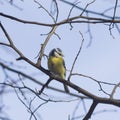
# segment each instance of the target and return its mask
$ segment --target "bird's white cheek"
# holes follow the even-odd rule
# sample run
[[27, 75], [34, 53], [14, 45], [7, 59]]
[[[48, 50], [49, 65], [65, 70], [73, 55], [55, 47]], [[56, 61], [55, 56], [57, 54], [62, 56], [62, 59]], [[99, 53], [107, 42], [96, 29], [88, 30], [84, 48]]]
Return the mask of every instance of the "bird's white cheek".
[[59, 54], [55, 52], [55, 56], [57, 57], [61, 57], [60, 56]]

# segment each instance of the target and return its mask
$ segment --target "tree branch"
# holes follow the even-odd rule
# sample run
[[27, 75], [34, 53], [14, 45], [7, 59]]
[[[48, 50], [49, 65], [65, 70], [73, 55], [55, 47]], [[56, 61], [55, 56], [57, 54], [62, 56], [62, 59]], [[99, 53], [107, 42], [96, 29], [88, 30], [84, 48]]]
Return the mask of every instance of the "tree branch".
[[39, 95], [42, 93], [46, 86], [47, 88], [48, 86], [48, 84], [54, 79], [50, 78], [49, 78], [45, 84], [44, 84], [39, 92]]
[[113, 89], [111, 94], [110, 95], [110, 99], [113, 99], [113, 97], [117, 88], [120, 86], [120, 81], [119, 83], [115, 85]]
[[10, 44], [10, 48], [11, 46], [21, 57], [25, 57], [24, 56], [15, 46], [12, 40], [7, 32], [1, 22], [0, 21], [0, 26], [2, 29]]
[[91, 116], [93, 113], [98, 103], [97, 101], [93, 100], [93, 102], [88, 112], [84, 118], [82, 119], [85, 120], [89, 120], [90, 117], [91, 119]]
[[[51, 24], [42, 23], [33, 21], [29, 21], [20, 19], [6, 14], [0, 12], [0, 16], [2, 16], [6, 18], [20, 22], [26, 24], [30, 24], [43, 26], [50, 27], [61, 25], [73, 23], [89, 23], [93, 24], [97, 23], [95, 24], [100, 23], [112, 23], [110, 22], [116, 23], [120, 23], [120, 17], [115, 17], [115, 19], [113, 20], [111, 20], [111, 16], [109, 19], [98, 18], [96, 17], [92, 17], [77, 15], [79, 16], [72, 17], [68, 19], [68, 18], [61, 21], [57, 23]], [[76, 20], [78, 19], [86, 19], [84, 20]]]
[[58, 26], [54, 26], [48, 35], [44, 43], [44, 44], [41, 45], [41, 49], [39, 53], [40, 53], [38, 60], [36, 64], [37, 66], [41, 66], [41, 61], [44, 54], [44, 51], [47, 44], [53, 34], [54, 34], [57, 27]]
[[[101, 14], [101, 13], [89, 10], [85, 10], [86, 13], [91, 13], [89, 14], [101, 16], [107, 18], [112, 19], [112, 17], [104, 14]], [[80, 11], [84, 11], [84, 8], [78, 6], [73, 3], [70, 2], [65, 0], [60, 0], [60, 1], [72, 6], [73, 6], [77, 9], [82, 10]], [[117, 17], [116, 15], [115, 19], [120, 19], [120, 17]]]

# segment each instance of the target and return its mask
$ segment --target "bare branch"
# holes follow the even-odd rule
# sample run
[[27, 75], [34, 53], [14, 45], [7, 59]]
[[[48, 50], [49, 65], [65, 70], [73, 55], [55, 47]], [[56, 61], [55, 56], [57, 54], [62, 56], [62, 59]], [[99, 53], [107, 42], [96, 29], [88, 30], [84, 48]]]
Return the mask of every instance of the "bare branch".
[[[56, 21], [57, 23], [59, 12], [58, 4], [56, 0], [52, 0], [51, 4], [51, 13], [54, 14], [56, 13], [55, 23]], [[54, 10], [52, 10], [53, 6], [54, 8]]]
[[70, 71], [69, 78], [68, 76], [68, 81], [70, 81], [70, 78], [74, 68], [76, 62], [81, 51], [83, 46], [84, 40], [83, 36], [81, 32], [79, 32], [82, 38], [82, 41], [78, 52], [73, 62], [72, 67]]
[[[82, 105], [83, 111], [85, 113], [83, 117], [82, 115], [83, 120], [88, 120], [95, 113], [93, 113], [98, 104], [105, 104], [112, 105], [116, 106], [120, 108], [120, 100], [115, 98], [114, 97], [116, 91], [120, 86], [120, 81], [118, 84], [101, 81], [87, 75], [82, 74], [78, 73], [73, 73], [76, 62], [78, 59], [82, 50], [84, 42], [84, 38], [82, 33], [80, 32], [81, 37], [82, 39], [77, 53], [71, 66], [70, 72], [67, 80], [62, 79], [57, 76], [52, 74], [49, 70], [45, 69], [41, 64], [43, 59], [42, 59], [45, 54], [46, 47], [51, 39], [52, 36], [55, 35], [60, 39], [60, 38], [59, 34], [55, 34], [58, 27], [64, 27], [65, 24], [70, 25], [72, 29], [74, 24], [75, 25], [86, 24], [88, 25], [87, 33], [88, 31], [89, 35], [88, 37], [92, 40], [92, 34], [91, 32], [92, 30], [90, 26], [91, 24], [93, 25], [97, 24], [108, 25], [109, 31], [111, 36], [114, 38], [112, 29], [115, 25], [116, 30], [120, 33], [120, 29], [117, 23], [120, 23], [120, 18], [118, 15], [117, 17], [118, 0], [115, 0], [114, 5], [114, 7], [110, 8], [104, 8], [107, 10], [99, 12], [89, 10], [88, 7], [96, 1], [97, 0], [90, 0], [92, 1], [84, 4], [87, 6], [83, 7], [85, 8], [79, 7], [78, 1], [73, 3], [68, 0], [61, 0], [57, 1], [58, 0], [52, 0], [51, 5], [49, 3], [49, 8], [50, 6], [53, 11], [51, 12], [48, 8], [41, 4], [41, 1], [37, 0], [32, 0], [33, 4], [38, 5], [38, 8], [42, 9], [42, 12], [46, 14], [47, 12], [47, 18], [52, 19], [52, 22], [45, 23], [45, 22], [26, 20], [21, 18], [15, 17], [12, 15], [7, 14], [0, 12], [0, 16], [2, 19], [15, 21], [18, 23], [22, 23], [22, 25], [28, 24], [29, 25], [34, 25], [38, 27], [42, 26], [46, 28], [51, 28], [48, 30], [50, 30], [48, 34], [46, 34], [45, 39], [43, 43], [41, 43], [40, 49], [38, 57], [37, 62], [35, 63], [27, 57], [18, 49], [14, 42], [5, 28], [4, 23], [3, 25], [0, 21], [0, 27], [2, 31], [7, 39], [7, 42], [0, 42], [0, 45], [12, 48], [19, 56], [16, 60], [23, 60], [27, 63], [41, 71], [45, 75], [49, 77], [49, 79], [43, 83], [39, 80], [36, 79], [30, 75], [26, 74], [25, 73], [15, 69], [15, 67], [8, 64], [0, 59], [0, 66], [5, 78], [4, 77], [1, 83], [0, 81], [0, 95], [4, 95], [4, 93], [10, 94], [7, 92], [10, 88], [14, 88], [11, 90], [15, 90], [17, 97], [23, 104], [27, 109], [30, 114], [29, 120], [33, 119], [37, 120], [37, 113], [39, 109], [42, 105], [44, 105], [49, 102], [70, 102], [75, 100], [66, 100], [68, 99], [62, 100], [54, 100], [52, 95], [46, 92], [45, 94], [44, 90], [45, 88], [49, 88], [49, 90], [53, 90], [61, 93], [65, 93], [65, 91], [60, 89], [55, 86], [50, 86], [49, 84], [51, 80], [56, 80], [56, 81], [66, 85], [71, 89], [71, 92], [66, 95], [70, 97], [71, 96], [76, 98], [74, 99], [80, 100], [75, 109], [73, 113], [72, 119], [76, 119], [77, 112], [76, 111], [80, 108], [79, 104]], [[78, 84], [74, 83], [71, 79], [74, 75], [76, 75], [78, 79], [83, 78], [89, 80], [89, 82], [92, 81], [96, 84], [97, 84], [98, 90], [97, 90], [100, 94], [100, 91], [104, 93], [105, 97], [98, 95], [95, 94], [89, 91], [85, 88], [83, 88]], [[70, 8], [69, 6], [67, 7], [68, 13], [64, 16], [68, 16], [63, 19], [61, 18], [65, 17], [60, 14], [64, 10], [60, 10], [61, 6], [59, 5], [59, 1], [60, 1], [68, 5], [73, 6]], [[35, 90], [25, 85], [23, 81], [27, 79], [27, 80], [40, 86], [41, 89], [37, 90], [35, 87]], [[93, 102], [88, 110], [86, 104], [87, 106], [85, 99], [90, 100], [94, 101]], [[113, 89], [111, 93], [107, 92], [104, 88], [104, 86], [109, 87], [113, 87]], [[73, 10], [77, 9], [79, 10], [77, 15], [73, 16], [72, 17]], [[39, 99], [40, 104], [36, 105], [34, 109], [34, 104], [36, 99]], [[9, 0], [8, 2], [12, 5], [14, 5], [15, 0]], [[109, 10], [110, 13], [112, 9], [113, 13], [108, 15], [107, 15]], [[0, 105], [0, 113], [1, 111], [2, 107]], [[70, 120], [70, 114], [67, 119]], [[32, 98], [27, 95], [32, 95]], [[13, 78], [14, 75], [18, 77]], [[74, 92], [76, 93], [72, 92], [72, 88]], [[86, 25], [85, 28], [86, 30]], [[1, 114], [0, 117], [1, 119]]]
[[102, 81], [99, 81], [92, 77], [87, 75], [76, 73], [72, 73], [72, 75], [76, 75], [88, 78], [96, 82], [98, 82], [104, 84], [113, 85], [117, 85], [115, 83], [111, 83]]
[[[20, 57], [24, 57], [24, 56], [15, 46], [12, 40], [5, 29], [1, 22], [0, 21], [0, 26], [2, 29], [10, 44], [10, 47], [14, 49], [20, 56]], [[7, 46], [8, 46], [8, 45], [7, 44]]]
[[5, 14], [0, 12], [0, 16], [2, 16], [6, 18], [8, 18], [12, 20], [17, 21], [22, 23], [27, 24], [40, 25], [50, 27], [54, 26], [53, 25], [42, 23], [34, 21], [29, 21], [20, 19], [16, 17], [14, 17], [10, 15]]
[[[35, 83], [40, 85], [43, 86], [44, 84], [39, 81], [41, 80], [36, 80], [36, 79], [22, 72], [9, 67], [6, 65], [0, 62], [0, 66], [4, 67], [3, 68], [15, 73], [16, 74], [20, 75], [32, 81], [32, 82], [36, 82]], [[63, 90], [61, 90], [57, 88], [49, 86], [46, 87], [49, 89], [63, 93], [65, 93], [65, 91]], [[72, 96], [73, 96], [84, 99], [90, 99], [87, 97], [76, 94], [72, 93], [68, 93]], [[37, 94], [38, 94], [38, 93], [37, 92]]]
[[45, 84], [44, 84], [39, 92], [39, 95], [42, 93], [46, 86], [47, 88], [48, 86], [48, 85], [51, 81], [52, 80], [54, 79], [50, 78], [49, 78]]
[[41, 66], [41, 61], [44, 54], [44, 51], [47, 44], [53, 34], [54, 34], [57, 27], [58, 26], [53, 27], [52, 29], [48, 35], [44, 43], [44, 44], [41, 45], [41, 49], [39, 53], [40, 53], [38, 60], [36, 64], [37, 66]]
[[[112, 19], [112, 17], [101, 13], [89, 10], [86, 10], [85, 12], [89, 13], [89, 14], [101, 16], [107, 18]], [[75, 6], [75, 8], [80, 10], [83, 11], [84, 11], [84, 10], [85, 9], [76, 5], [73, 5], [75, 4], [65, 0], [60, 0], [60, 1], [72, 6]], [[117, 17], [116, 15], [115, 19], [120, 19], [120, 17]]]
[[113, 18], [112, 18], [114, 21], [116, 14], [117, 7], [118, 3], [118, 0], [116, 0], [114, 9]]
[[78, 111], [79, 106], [82, 101], [80, 100], [79, 100], [76, 106], [75, 107], [75, 108], [72, 114], [71, 120], [73, 120], [75, 116], [77, 109]]
[[67, 18], [69, 19], [73, 10], [76, 5], [80, 3], [81, 2], [78, 2], [74, 3], [74, 4], [71, 8], [70, 10]]
[[110, 97], [110, 93], [108, 93], [102, 88], [102, 84], [115, 86], [117, 84], [107, 82], [99, 81], [92, 77], [87, 75], [77, 73], [74, 73], [70, 75], [72, 76], [77, 75], [83, 77], [88, 78], [96, 82], [96, 84], [97, 82], [100, 88], [99, 92], [100, 91], [101, 91]]
[[42, 8], [52, 19], [55, 24], [56, 22], [54, 18], [45, 7], [38, 2], [39, 1], [34, 0], [34, 2], [40, 6], [39, 8]]
[[[88, 28], [86, 32], [87, 34], [88, 32], [90, 40], [87, 46], [87, 47], [91, 47], [90, 46], [92, 42], [93, 36], [92, 36], [90, 24], [88, 22], [87, 26], [88, 24]], [[88, 16], [88, 13], [85, 14]]]
[[[40, 70], [48, 75], [49, 75], [49, 71], [45, 69], [41, 66], [39, 66], [31, 61], [31, 60], [25, 57], [15, 46], [12, 41], [12, 40], [5, 29], [1, 23], [0, 22], [0, 27], [1, 27], [8, 40], [10, 44], [10, 46], [16, 53], [20, 55], [20, 57], [16, 60], [22, 60], [20, 59], [24, 60], [33, 66]], [[48, 40], [49, 40], [49, 39], [48, 38]]]
[[88, 6], [95, 2], [97, 0], [94, 0], [92, 1], [86, 5], [81, 14], [80, 15], [81, 17], [84, 13], [85, 12], [86, 12]]
[[[114, 39], [115, 38], [112, 33], [112, 29], [114, 28], [114, 22], [111, 22], [109, 26], [110, 34], [113, 38]], [[119, 0], [116, 0], [115, 4], [114, 11], [112, 19], [114, 21], [115, 20], [116, 12], [118, 1]]]
[[[37, 25], [49, 27], [57, 26], [66, 24], [75, 23], [89, 23], [93, 24], [102, 23], [112, 23], [110, 22], [116, 23], [120, 23], [120, 19], [119, 21], [120, 18], [116, 18], [115, 16], [116, 19], [115, 20], [111, 20], [111, 18], [109, 19], [98, 18], [92, 17], [80, 16], [80, 15], [73, 17], [72, 17], [68, 19], [68, 18], [57, 23], [53, 24], [39, 23], [41, 22], [29, 21], [20, 19], [6, 14], [0, 13], [0, 17], [1, 16], [14, 20], [22, 23], [29, 24]], [[76, 20], [78, 19], [86, 19], [84, 20]]]
[[115, 85], [113, 89], [111, 94], [110, 95], [110, 99], [113, 99], [113, 97], [117, 88], [120, 86], [120, 81], [119, 83]]
[[84, 120], [88, 120], [91, 116], [93, 114], [94, 110], [96, 107], [98, 103], [97, 101], [93, 101], [93, 102], [88, 112], [84, 118], [82, 119]]

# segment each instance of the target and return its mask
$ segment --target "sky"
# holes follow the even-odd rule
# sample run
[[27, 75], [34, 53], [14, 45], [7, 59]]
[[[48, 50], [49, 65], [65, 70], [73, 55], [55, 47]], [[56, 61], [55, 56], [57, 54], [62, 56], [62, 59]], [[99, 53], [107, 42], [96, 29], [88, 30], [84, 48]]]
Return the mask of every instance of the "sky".
[[[91, 41], [88, 31], [88, 24], [74, 24], [72, 31], [70, 25], [62, 25], [57, 28], [56, 32], [61, 39], [60, 39], [55, 35], [52, 36], [45, 50], [45, 54], [48, 55], [50, 50], [57, 47], [61, 48], [64, 53], [65, 57], [65, 61], [67, 70], [67, 77], [72, 66], [73, 62], [80, 47], [82, 39], [84, 38], [84, 43], [80, 54], [74, 68], [73, 73], [78, 73], [90, 76], [98, 80], [113, 83], [119, 83], [120, 77], [119, 70], [120, 72], [120, 58], [119, 54], [120, 48], [120, 35], [116, 29], [112, 29], [112, 31], [114, 38], [110, 35], [110, 33], [108, 25], [102, 24], [91, 24], [90, 28], [92, 36], [92, 40]], [[40, 45], [45, 41], [46, 35], [40, 35], [43, 34], [47, 34], [50, 30], [50, 28], [46, 27], [26, 24], [20, 23], [0, 16], [0, 20], [6, 29], [13, 41], [16, 46], [24, 55], [30, 59], [35, 62], [38, 60], [34, 58], [38, 55], [40, 49]], [[45, 92], [48, 96], [42, 95], [43, 98], [55, 100], [64, 100], [64, 102], [52, 102], [46, 103], [40, 107], [38, 111], [40, 120], [68, 120], [69, 114], [72, 119], [72, 116], [84, 115], [86, 112], [83, 107], [82, 101], [68, 95], [60, 93], [58, 94], [52, 90], [46, 89]], [[37, 4], [33, 3], [33, 0], [15, 1], [13, 5], [11, 5], [5, 0], [0, 0], [0, 12], [22, 19], [32, 21], [36, 21], [44, 23], [53, 23], [53, 21], [47, 13], [43, 9], [39, 9]], [[15, 61], [18, 56], [14, 51], [6, 47], [0, 46], [1, 59], [10, 62], [14, 62], [15, 65], [14, 68], [23, 72], [43, 82], [44, 82], [49, 78], [41, 72], [42, 71], [37, 70], [27, 63], [23, 61]], [[4, 109], [9, 117], [13, 120], [28, 120], [30, 116], [26, 108], [20, 101], [15, 93], [10, 92], [9, 94], [5, 94], [2, 100], [5, 105]], [[120, 117], [120, 112], [119, 108], [109, 105], [104, 105], [100, 104], [95, 108], [96, 112], [103, 110], [111, 110], [108, 112], [104, 112], [92, 116], [91, 120], [99, 120], [103, 119], [108, 120], [114, 120], [112, 119], [118, 120]], [[107, 97], [104, 93], [99, 91], [99, 87], [97, 83], [89, 79], [84, 78], [76, 76], [71, 78], [71, 82], [76, 84], [94, 94], [98, 96]], [[97, 0], [87, 8], [91, 10], [98, 12], [106, 10], [114, 5], [114, 0]], [[67, 18], [71, 7], [60, 1], [59, 2], [59, 16], [58, 21], [61, 21]], [[32, 103], [35, 109], [39, 104], [45, 103], [42, 101], [33, 94], [26, 95], [29, 101], [35, 97]], [[40, 86], [26, 79], [24, 83], [31, 88], [36, 89], [40, 89]], [[41, 4], [49, 11], [51, 7], [51, 0], [47, 0], [47, 5], [45, 0], [40, 0]], [[0, 42], [7, 42], [7, 39], [0, 28]], [[114, 86], [103, 85], [104, 90], [110, 94]], [[56, 86], [61, 89], [63, 89], [61, 84], [53, 80], [50, 85], [52, 86]], [[87, 6], [88, 0], [81, 0], [78, 6], [83, 7]], [[80, 14], [80, 10], [74, 8], [71, 14], [71, 17]], [[91, 100], [85, 100], [87, 111], [91, 104]], [[47, 60], [45, 58], [42, 60], [42, 64], [47, 70]], [[114, 97], [118, 99], [120, 98], [118, 89]], [[15, 80], [18, 76], [13, 74], [11, 79]], [[105, 14], [114, 15], [112, 10]], [[1, 76], [2, 82], [5, 77], [2, 72]], [[73, 114], [77, 105], [79, 107], [76, 110], [75, 114]], [[71, 89], [73, 93], [77, 92]], [[119, 9], [116, 11], [118, 15]], [[18, 95], [24, 100], [20, 94]], [[113, 110], [117, 110], [117, 112], [113, 112]], [[72, 0], [70, 0], [70, 2], [75, 2]], [[83, 37], [79, 34], [82, 33]], [[0, 67], [0, 72], [2, 70]]]

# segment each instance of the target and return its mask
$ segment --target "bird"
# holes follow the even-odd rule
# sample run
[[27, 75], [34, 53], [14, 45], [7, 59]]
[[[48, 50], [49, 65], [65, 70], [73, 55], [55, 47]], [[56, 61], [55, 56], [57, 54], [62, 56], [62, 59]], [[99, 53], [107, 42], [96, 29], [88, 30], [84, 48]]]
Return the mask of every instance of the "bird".
[[[49, 54], [48, 61], [48, 68], [50, 72], [59, 77], [63, 79], [65, 79], [66, 75], [66, 69], [65, 62], [63, 58], [64, 56], [62, 50], [59, 48], [55, 48], [51, 50]], [[65, 91], [65, 92], [69, 93], [69, 90], [67, 86], [63, 83]]]

